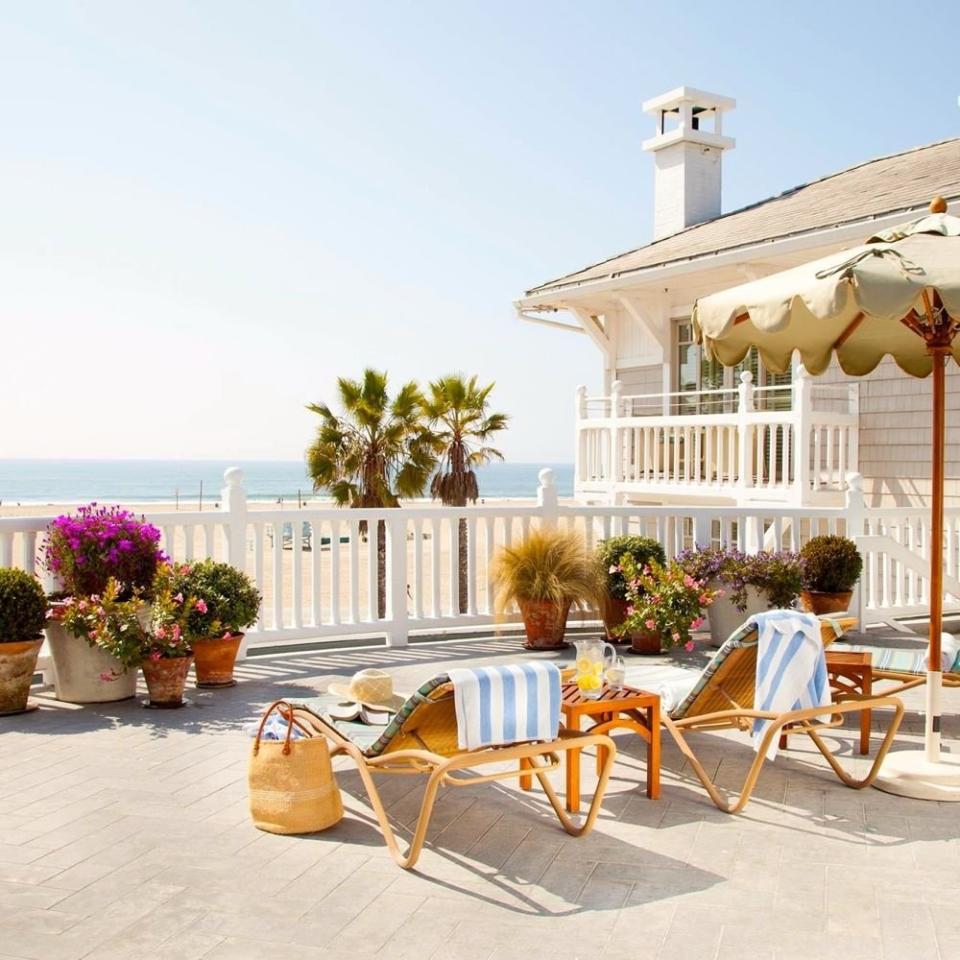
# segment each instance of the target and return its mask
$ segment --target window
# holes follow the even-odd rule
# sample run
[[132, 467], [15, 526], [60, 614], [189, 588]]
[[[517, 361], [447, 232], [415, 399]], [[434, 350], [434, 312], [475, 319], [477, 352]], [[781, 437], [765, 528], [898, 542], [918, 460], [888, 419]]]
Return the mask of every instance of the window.
[[[753, 374], [755, 386], [765, 388], [788, 387], [792, 381], [792, 373], [778, 374], [770, 373], [762, 365], [755, 349], [751, 349], [741, 362], [733, 367], [725, 367], [716, 360], [707, 358], [703, 347], [695, 342], [692, 322], [682, 320], [675, 323], [675, 342], [674, 363], [676, 392], [691, 395], [675, 397], [672, 406], [674, 414], [698, 414], [732, 412], [737, 406], [736, 396], [732, 392], [703, 396], [704, 391], [735, 391], [740, 382], [740, 374], [747, 369]], [[756, 409], [781, 410], [790, 408], [791, 400], [790, 391], [783, 389], [763, 389], [754, 396]]]

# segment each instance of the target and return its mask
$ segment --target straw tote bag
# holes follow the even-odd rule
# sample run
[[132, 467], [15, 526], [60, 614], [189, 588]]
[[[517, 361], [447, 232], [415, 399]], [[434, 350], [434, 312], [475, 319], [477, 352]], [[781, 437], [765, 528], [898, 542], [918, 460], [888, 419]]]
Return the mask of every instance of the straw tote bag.
[[[270, 706], [263, 716], [251, 753], [248, 770], [249, 797], [251, 816], [256, 827], [267, 832], [282, 834], [306, 834], [324, 830], [339, 822], [343, 815], [341, 795], [333, 773], [327, 739], [321, 735], [296, 740], [292, 738], [294, 722], [290, 703], [278, 701]], [[265, 722], [275, 709], [288, 722], [285, 741], [262, 740], [262, 734]]]

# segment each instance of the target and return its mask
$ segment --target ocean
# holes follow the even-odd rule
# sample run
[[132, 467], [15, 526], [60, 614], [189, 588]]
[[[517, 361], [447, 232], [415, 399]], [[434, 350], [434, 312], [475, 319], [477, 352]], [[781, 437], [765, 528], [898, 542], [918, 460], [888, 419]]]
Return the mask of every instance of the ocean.
[[[243, 469], [249, 499], [263, 501], [292, 500], [312, 496], [312, 489], [302, 461], [134, 460], [25, 460], [0, 460], [0, 505], [25, 504], [74, 504], [92, 501], [126, 503], [179, 502], [188, 509], [196, 505], [202, 495], [204, 504], [220, 500], [224, 471], [233, 465]], [[573, 496], [573, 464], [491, 463], [478, 471], [481, 496], [492, 498], [530, 498], [536, 495], [539, 470], [547, 465], [554, 470], [559, 496]]]

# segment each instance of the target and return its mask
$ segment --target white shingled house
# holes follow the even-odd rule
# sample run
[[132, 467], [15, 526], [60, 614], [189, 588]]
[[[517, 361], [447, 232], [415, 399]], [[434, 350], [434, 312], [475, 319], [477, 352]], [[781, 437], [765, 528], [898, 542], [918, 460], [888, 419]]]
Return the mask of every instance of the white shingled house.
[[[772, 375], [749, 356], [738, 369], [726, 369], [708, 360], [693, 339], [689, 317], [698, 297], [858, 244], [877, 230], [924, 214], [933, 195], [960, 202], [960, 139], [952, 139], [871, 160], [729, 213], [721, 213], [722, 154], [735, 144], [722, 130], [723, 115], [736, 105], [730, 99], [683, 86], [643, 104], [656, 123], [654, 135], [643, 144], [655, 160], [654, 241], [530, 289], [514, 304], [523, 319], [584, 335], [598, 352], [603, 371], [601, 396], [577, 392], [576, 493], [581, 500], [602, 503], [677, 503], [839, 505], [848, 473], [861, 473], [868, 506], [920, 506], [929, 491], [930, 383], [905, 376], [889, 359], [862, 380], [847, 378], [836, 366], [814, 379], [796, 362], [790, 374]], [[947, 504], [960, 507], [960, 429], [955, 412], [960, 391], [960, 373], [952, 363], [948, 371]]]

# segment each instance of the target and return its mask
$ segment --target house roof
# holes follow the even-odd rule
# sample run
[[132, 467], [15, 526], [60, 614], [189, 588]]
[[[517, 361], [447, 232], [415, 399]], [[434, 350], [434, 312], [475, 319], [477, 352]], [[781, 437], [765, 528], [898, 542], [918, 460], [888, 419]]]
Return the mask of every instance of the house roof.
[[567, 289], [598, 280], [607, 280], [643, 269], [691, 259], [727, 250], [923, 206], [936, 194], [949, 198], [960, 197], [960, 138], [953, 138], [888, 156], [870, 160], [729, 213], [530, 289], [527, 296]]

